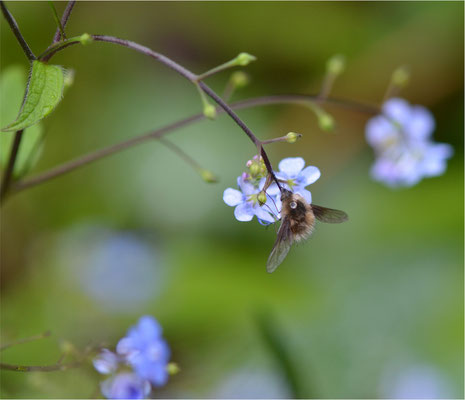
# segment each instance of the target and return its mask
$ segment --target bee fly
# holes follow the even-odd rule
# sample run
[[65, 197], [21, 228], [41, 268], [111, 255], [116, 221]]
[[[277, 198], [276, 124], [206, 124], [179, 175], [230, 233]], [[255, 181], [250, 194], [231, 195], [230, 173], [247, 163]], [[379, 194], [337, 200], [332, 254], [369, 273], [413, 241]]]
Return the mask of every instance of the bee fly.
[[308, 203], [301, 195], [282, 189], [281, 196], [282, 205], [281, 214], [281, 225], [278, 231], [276, 240], [267, 262], [267, 272], [271, 273], [281, 264], [289, 251], [292, 244], [310, 236], [313, 231], [315, 223], [315, 218], [322, 222], [329, 223], [341, 223], [347, 221], [348, 217], [346, 213], [342, 211], [323, 207]]

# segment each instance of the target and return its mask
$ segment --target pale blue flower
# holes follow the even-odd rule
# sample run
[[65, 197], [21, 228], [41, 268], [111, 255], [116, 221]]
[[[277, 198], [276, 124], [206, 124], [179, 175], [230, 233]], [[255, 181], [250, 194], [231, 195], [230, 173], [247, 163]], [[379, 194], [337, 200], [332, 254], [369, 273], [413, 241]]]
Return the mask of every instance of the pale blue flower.
[[102, 349], [98, 356], [93, 360], [94, 367], [99, 373], [104, 374], [109, 374], [113, 373], [117, 370], [119, 365], [120, 359], [116, 354], [107, 349]]
[[314, 166], [309, 166], [304, 169], [305, 163], [304, 158], [298, 157], [293, 158], [291, 157], [282, 160], [279, 164], [279, 172], [276, 173], [276, 177], [280, 180], [284, 181], [283, 186], [287, 189], [304, 197], [309, 204], [311, 204], [312, 200], [311, 192], [304, 188], [318, 180], [321, 174], [319, 169]]
[[266, 179], [263, 177], [258, 185], [252, 184], [248, 179], [247, 175], [242, 174], [237, 180], [237, 184], [240, 190], [229, 188], [224, 191], [223, 199], [226, 204], [235, 208], [234, 212], [235, 218], [239, 221], [251, 221], [255, 215], [260, 222], [265, 224], [274, 223], [277, 219], [278, 211], [276, 208], [273, 196], [277, 194], [275, 189], [267, 190], [267, 202], [261, 206], [258, 200], [258, 195], [263, 187]]
[[167, 381], [168, 377], [167, 366], [170, 356], [170, 350], [167, 343], [162, 336], [162, 328], [152, 316], [145, 316], [140, 318], [137, 325], [130, 328], [126, 336], [119, 341], [116, 349], [118, 354], [123, 357], [139, 377], [149, 380], [154, 386], [163, 386]]
[[432, 141], [432, 136], [435, 126], [434, 118], [426, 108], [419, 106], [412, 106], [403, 99], [393, 98], [385, 102], [383, 106], [383, 114], [373, 117], [367, 122], [366, 131], [367, 142], [375, 149], [376, 160], [371, 170], [371, 174], [374, 179], [393, 187], [398, 186], [412, 186], [425, 177], [439, 176], [446, 171], [446, 160], [452, 156], [453, 150], [451, 146], [446, 144], [439, 144]]
[[150, 394], [151, 390], [150, 382], [133, 373], [120, 373], [102, 382], [100, 385], [102, 393], [107, 399], [145, 399]]

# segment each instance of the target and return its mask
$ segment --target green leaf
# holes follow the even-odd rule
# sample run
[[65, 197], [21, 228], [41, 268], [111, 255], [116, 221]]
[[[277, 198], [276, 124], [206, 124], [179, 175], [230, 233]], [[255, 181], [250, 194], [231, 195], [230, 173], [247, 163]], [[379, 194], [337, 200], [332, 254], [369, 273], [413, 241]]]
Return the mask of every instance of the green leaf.
[[26, 92], [21, 109], [18, 116], [14, 122], [2, 129], [5, 132], [17, 131], [33, 125], [51, 113], [62, 98], [64, 83], [64, 74], [63, 69], [59, 66], [46, 64], [39, 61], [33, 61]]
[[[21, 65], [12, 65], [3, 69], [0, 75], [0, 127], [9, 121], [13, 120], [21, 104], [24, 94], [24, 88], [26, 84], [27, 70]], [[35, 163], [40, 155], [41, 149], [43, 127], [41, 123], [39, 122], [25, 130], [15, 165], [14, 173], [16, 177], [20, 172], [24, 172]], [[0, 165], [4, 168], [7, 164], [14, 136], [14, 132], [9, 132], [0, 135]], [[33, 157], [30, 157], [32, 151], [34, 151]]]

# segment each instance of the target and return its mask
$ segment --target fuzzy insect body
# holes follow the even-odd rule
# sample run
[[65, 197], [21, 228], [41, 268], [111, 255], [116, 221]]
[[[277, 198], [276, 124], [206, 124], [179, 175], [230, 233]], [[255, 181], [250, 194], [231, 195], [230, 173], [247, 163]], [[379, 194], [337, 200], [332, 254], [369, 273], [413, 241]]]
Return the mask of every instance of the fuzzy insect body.
[[267, 262], [267, 270], [270, 274], [281, 264], [289, 251], [293, 243], [305, 239], [311, 235], [313, 231], [316, 219], [322, 222], [331, 223], [340, 223], [345, 221], [349, 218], [346, 213], [342, 211], [309, 204], [302, 196], [284, 189], [281, 196], [282, 205], [281, 214], [281, 225], [278, 231], [277, 238]]

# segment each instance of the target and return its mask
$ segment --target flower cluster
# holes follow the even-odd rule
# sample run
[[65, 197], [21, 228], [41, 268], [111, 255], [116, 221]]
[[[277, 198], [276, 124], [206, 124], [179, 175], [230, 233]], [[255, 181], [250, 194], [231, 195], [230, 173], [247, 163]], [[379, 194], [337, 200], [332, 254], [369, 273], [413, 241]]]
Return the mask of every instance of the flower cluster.
[[152, 386], [163, 386], [168, 380], [168, 363], [171, 351], [162, 336], [162, 329], [156, 320], [149, 316], [142, 316], [137, 325], [130, 328], [126, 336], [118, 342], [115, 353], [107, 349], [103, 349], [93, 362], [95, 369], [102, 374], [112, 374], [109, 378], [101, 383], [102, 394], [109, 399], [144, 399], [150, 394]]
[[446, 168], [446, 160], [452, 156], [453, 150], [451, 146], [447, 144], [435, 143], [432, 139], [435, 123], [433, 116], [426, 108], [419, 106], [412, 106], [404, 100], [399, 98], [392, 98], [385, 102], [382, 109], [383, 113], [370, 119], [366, 127], [366, 140], [375, 150], [376, 160], [371, 170], [372, 177], [376, 180], [384, 183], [391, 187], [404, 186], [413, 186], [423, 178], [437, 176], [443, 174]]
[[[226, 189], [223, 195], [223, 199], [226, 204], [230, 206], [235, 207], [234, 214], [237, 220], [242, 221], [251, 221], [255, 215], [260, 223], [266, 225], [276, 222], [280, 217], [279, 213], [281, 208], [280, 191], [275, 182], [273, 183], [264, 191], [263, 189], [266, 181], [267, 170], [261, 157], [256, 156], [247, 162], [248, 172], [245, 172], [237, 178], [237, 183], [239, 190], [231, 188]], [[299, 194], [305, 198], [310, 204], [312, 200], [310, 191], [304, 189], [309, 185], [315, 182], [320, 176], [320, 172], [317, 167], [311, 166], [304, 168], [306, 162], [301, 157], [285, 158], [279, 164], [279, 171], [274, 173], [284, 188]]]

